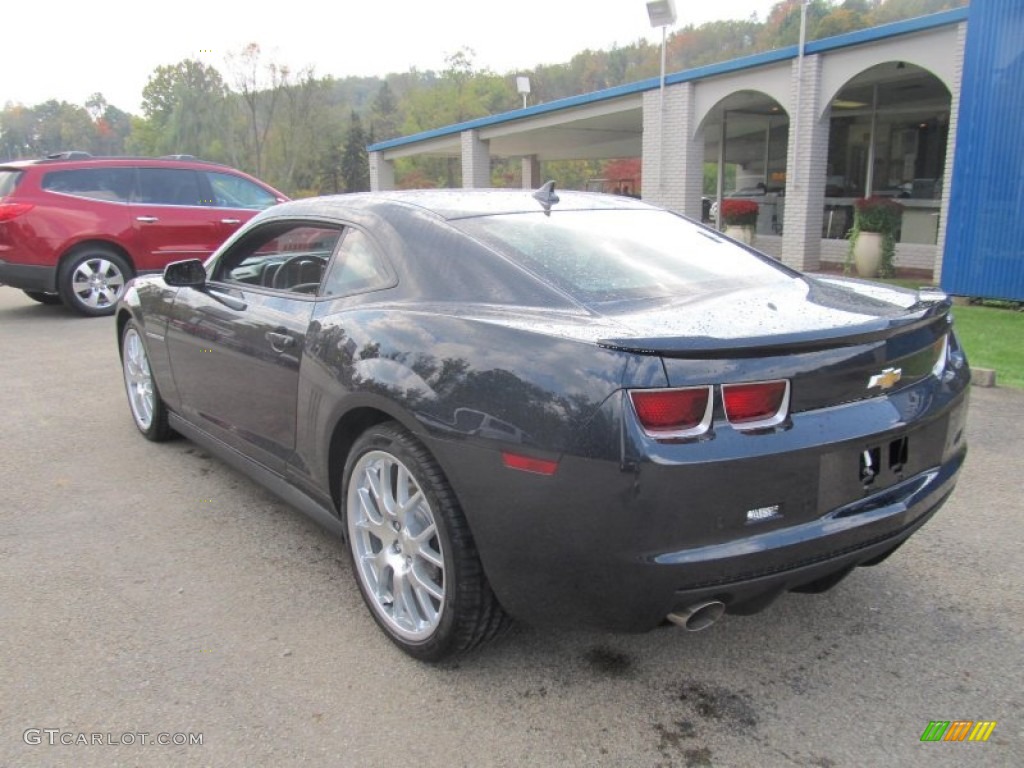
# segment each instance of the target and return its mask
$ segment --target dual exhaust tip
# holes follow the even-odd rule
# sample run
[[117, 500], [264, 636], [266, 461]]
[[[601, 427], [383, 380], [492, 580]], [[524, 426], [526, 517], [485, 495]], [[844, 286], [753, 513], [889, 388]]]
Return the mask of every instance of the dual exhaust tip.
[[697, 603], [680, 610], [668, 614], [667, 619], [674, 624], [690, 631], [699, 631], [709, 627], [720, 619], [725, 611], [725, 604], [717, 600], [711, 600]]

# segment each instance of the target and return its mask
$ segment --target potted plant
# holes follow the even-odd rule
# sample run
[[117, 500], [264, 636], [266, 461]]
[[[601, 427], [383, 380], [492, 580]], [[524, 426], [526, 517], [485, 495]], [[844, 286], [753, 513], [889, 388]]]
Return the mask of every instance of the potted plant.
[[752, 244], [758, 216], [759, 207], [757, 202], [745, 199], [734, 199], [730, 198], [722, 201], [722, 219], [725, 224], [725, 235], [750, 245]]
[[855, 200], [854, 223], [849, 235], [850, 244], [846, 267], [848, 273], [852, 263], [859, 277], [891, 277], [894, 272], [895, 245], [896, 237], [901, 225], [903, 206], [892, 198], [875, 196]]

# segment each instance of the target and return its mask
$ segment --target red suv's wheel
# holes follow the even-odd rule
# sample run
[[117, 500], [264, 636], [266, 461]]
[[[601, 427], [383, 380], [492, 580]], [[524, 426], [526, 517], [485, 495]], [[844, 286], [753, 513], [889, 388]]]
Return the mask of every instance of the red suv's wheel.
[[76, 250], [62, 266], [58, 275], [58, 289], [63, 302], [83, 315], [96, 316], [113, 314], [116, 302], [124, 292], [125, 285], [133, 275], [132, 269], [123, 257], [108, 247], [100, 246], [87, 246]]

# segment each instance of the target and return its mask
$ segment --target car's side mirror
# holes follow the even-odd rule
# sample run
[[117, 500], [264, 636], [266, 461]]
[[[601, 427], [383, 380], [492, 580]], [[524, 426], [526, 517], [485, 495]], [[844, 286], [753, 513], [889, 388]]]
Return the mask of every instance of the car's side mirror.
[[202, 261], [197, 258], [169, 263], [165, 268], [163, 274], [163, 279], [168, 286], [181, 287], [202, 288], [206, 282], [206, 272]]

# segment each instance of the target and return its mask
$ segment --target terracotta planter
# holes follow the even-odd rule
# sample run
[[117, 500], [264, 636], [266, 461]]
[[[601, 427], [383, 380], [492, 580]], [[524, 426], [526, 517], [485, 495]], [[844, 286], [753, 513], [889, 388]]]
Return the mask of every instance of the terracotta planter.
[[861, 277], [873, 277], [877, 276], [881, 265], [882, 253], [883, 235], [875, 232], [859, 232], [854, 248], [854, 263], [857, 275]]
[[755, 228], [751, 225], [741, 225], [727, 224], [725, 229], [724, 234], [729, 237], [749, 245], [753, 245]]

